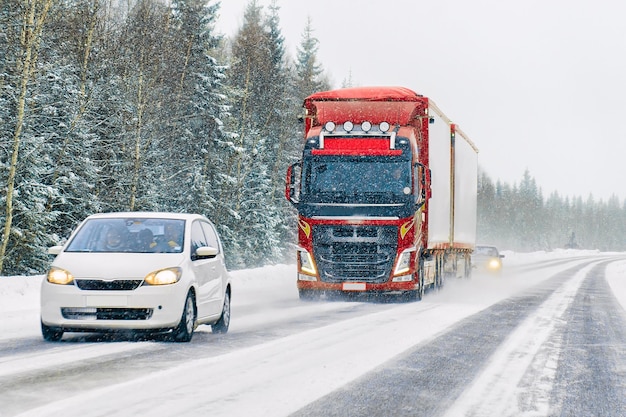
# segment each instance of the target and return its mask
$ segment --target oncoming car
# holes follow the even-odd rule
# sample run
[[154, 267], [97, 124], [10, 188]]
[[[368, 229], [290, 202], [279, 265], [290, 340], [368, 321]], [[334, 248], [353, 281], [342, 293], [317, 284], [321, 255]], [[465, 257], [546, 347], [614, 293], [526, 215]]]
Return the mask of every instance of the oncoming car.
[[480, 271], [499, 272], [502, 267], [502, 259], [505, 255], [500, 254], [496, 246], [478, 245], [477, 244], [471, 257], [472, 259], [472, 267]]
[[225, 265], [223, 247], [215, 227], [206, 217], [197, 214], [128, 212], [96, 214], [85, 219], [72, 234], [65, 245], [51, 247], [48, 252], [56, 256], [42, 284], [41, 293], [41, 327], [43, 338], [48, 341], [59, 341], [65, 332], [103, 332], [123, 330], [151, 333], [170, 333], [175, 341], [189, 342], [197, 325], [204, 324], [211, 325], [213, 333], [227, 333], [230, 324], [231, 280]]

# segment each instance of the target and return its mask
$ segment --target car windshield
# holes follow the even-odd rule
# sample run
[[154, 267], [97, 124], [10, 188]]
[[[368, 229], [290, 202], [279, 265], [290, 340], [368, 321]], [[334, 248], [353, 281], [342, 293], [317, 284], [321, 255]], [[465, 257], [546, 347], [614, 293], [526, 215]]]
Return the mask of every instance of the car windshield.
[[478, 246], [475, 250], [475, 254], [477, 255], [490, 256], [498, 256], [498, 253], [496, 248], [492, 247], [482, 247]]
[[137, 253], [180, 253], [183, 249], [184, 227], [185, 221], [178, 219], [140, 218], [101, 218], [88, 220], [83, 224], [67, 246], [65, 252], [102, 252], [109, 253], [114, 252]]

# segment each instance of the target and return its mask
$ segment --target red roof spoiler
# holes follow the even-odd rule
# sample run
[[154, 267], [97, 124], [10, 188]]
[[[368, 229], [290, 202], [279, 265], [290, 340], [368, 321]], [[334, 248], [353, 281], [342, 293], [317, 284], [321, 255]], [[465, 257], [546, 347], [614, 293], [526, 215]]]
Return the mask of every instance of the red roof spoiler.
[[428, 99], [405, 87], [355, 87], [319, 92], [312, 94], [304, 100], [303, 106], [306, 110], [305, 127], [305, 136], [313, 126], [321, 125], [328, 121], [339, 123], [349, 120], [356, 124], [366, 120], [374, 124], [385, 121], [392, 125], [409, 125], [416, 116], [423, 115], [428, 105]]

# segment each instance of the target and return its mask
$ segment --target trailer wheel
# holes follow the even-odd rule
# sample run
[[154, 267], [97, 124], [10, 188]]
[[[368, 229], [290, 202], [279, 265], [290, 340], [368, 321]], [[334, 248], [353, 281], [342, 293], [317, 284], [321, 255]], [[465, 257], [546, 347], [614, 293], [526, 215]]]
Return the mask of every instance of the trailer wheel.
[[445, 279], [444, 280], [443, 261], [443, 256], [438, 255], [436, 261], [436, 270], [435, 272], [436, 276], [435, 280], [437, 289], [441, 289], [444, 285]]
[[467, 279], [471, 279], [472, 275], [472, 267], [471, 256], [468, 254], [466, 254], [465, 257], [465, 278]]

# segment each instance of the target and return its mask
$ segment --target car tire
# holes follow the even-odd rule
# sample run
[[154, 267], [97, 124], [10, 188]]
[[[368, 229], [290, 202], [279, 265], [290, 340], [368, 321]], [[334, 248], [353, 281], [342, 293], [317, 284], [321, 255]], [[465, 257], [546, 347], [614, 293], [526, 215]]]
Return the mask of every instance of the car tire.
[[194, 298], [192, 292], [189, 292], [186, 298], [180, 323], [174, 330], [173, 337], [176, 342], [189, 342], [192, 338], [196, 323], [196, 312]]
[[42, 335], [44, 340], [47, 341], [53, 342], [60, 341], [62, 337], [64, 332], [60, 328], [52, 327], [45, 325], [42, 321], [41, 323], [41, 327]]
[[218, 321], [211, 325], [212, 331], [213, 333], [217, 333], [224, 334], [228, 332], [230, 321], [231, 311], [230, 306], [231, 300], [230, 295], [230, 291], [226, 291], [224, 298], [223, 308], [222, 309], [222, 313]]

